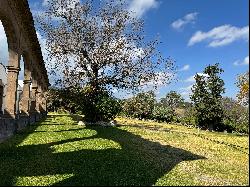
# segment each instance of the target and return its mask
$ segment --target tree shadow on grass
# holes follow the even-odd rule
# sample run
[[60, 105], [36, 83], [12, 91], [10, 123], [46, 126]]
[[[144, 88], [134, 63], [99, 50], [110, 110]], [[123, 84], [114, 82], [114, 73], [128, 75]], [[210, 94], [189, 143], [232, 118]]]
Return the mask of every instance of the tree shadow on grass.
[[[106, 185], [110, 186], [121, 185], [152, 185], [156, 183], [158, 179], [169, 172], [180, 162], [190, 160], [205, 159], [205, 157], [199, 156], [185, 150], [164, 145], [144, 139], [127, 131], [114, 127], [87, 126], [81, 130], [91, 130], [97, 133], [90, 137], [71, 137], [73, 138], [45, 144], [16, 146], [20, 143], [21, 138], [14, 137], [9, 141], [0, 144], [0, 185], [15, 185], [16, 177], [25, 177], [63, 174], [73, 174], [70, 178], [64, 179], [52, 185], [68, 185], [72, 186], [87, 185]], [[62, 152], [56, 153], [52, 146], [61, 145], [72, 142], [93, 140], [98, 139], [113, 141], [120, 145], [120, 149], [110, 148], [100, 150], [86, 149], [69, 152]], [[28, 130], [23, 132], [23, 139], [37, 128], [37, 126], [31, 126]], [[63, 133], [71, 132], [71, 129], [63, 131]]]

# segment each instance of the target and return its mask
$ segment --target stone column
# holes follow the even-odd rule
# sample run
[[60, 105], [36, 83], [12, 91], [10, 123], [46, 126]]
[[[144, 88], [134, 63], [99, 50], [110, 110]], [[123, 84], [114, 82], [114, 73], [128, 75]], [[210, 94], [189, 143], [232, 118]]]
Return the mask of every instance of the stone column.
[[46, 94], [42, 89], [40, 96], [40, 109], [42, 117], [45, 117], [47, 114], [47, 105], [45, 95]]
[[36, 92], [36, 112], [37, 110], [36, 115], [36, 121], [39, 121], [41, 119], [42, 115], [42, 111], [41, 107], [42, 103], [40, 102], [42, 102], [41, 97], [42, 99], [42, 94], [40, 85], [38, 85], [38, 88]]
[[31, 80], [24, 80], [23, 83], [23, 93], [22, 97], [20, 101], [20, 108], [21, 114], [27, 114], [28, 116], [30, 109], [30, 90]]
[[36, 110], [39, 114], [41, 111], [41, 106], [40, 108], [41, 104], [41, 90], [39, 86], [38, 87], [38, 88], [36, 92]]
[[6, 105], [4, 111], [4, 115], [9, 117], [14, 118], [16, 117], [16, 107], [17, 91], [18, 79], [18, 75], [20, 68], [18, 67], [11, 66], [7, 66], [8, 71], [7, 80], [6, 100]]
[[7, 85], [5, 101], [4, 115], [2, 117], [2, 123], [1, 127], [5, 137], [11, 136], [17, 130], [16, 121], [17, 116], [16, 113], [16, 104], [17, 94], [18, 78], [18, 74], [20, 70], [19, 66], [20, 56], [19, 54], [10, 49], [9, 50], [9, 64], [7, 67], [8, 72], [7, 77]]
[[47, 106], [46, 93], [44, 93], [43, 102], [43, 106], [44, 114], [46, 117], [47, 113]]
[[30, 88], [31, 82], [30, 78], [28, 81], [26, 78], [28, 77], [25, 77], [25, 79], [23, 82], [23, 92], [22, 97], [19, 104], [20, 106], [20, 110], [21, 112], [19, 116], [18, 130], [20, 130], [26, 127], [30, 122], [29, 116], [30, 106]]
[[24, 57], [24, 74], [23, 87], [23, 91], [21, 99], [19, 105], [20, 105], [20, 109], [21, 115], [29, 115], [30, 107], [30, 94], [31, 76], [31, 69], [30, 65], [31, 63], [27, 55], [25, 56]]
[[37, 114], [36, 107], [36, 95], [38, 87], [37, 86], [37, 82], [33, 77], [32, 82], [32, 88], [31, 92], [30, 105], [30, 111], [29, 109], [30, 117], [30, 123], [33, 124], [36, 120], [36, 112]]

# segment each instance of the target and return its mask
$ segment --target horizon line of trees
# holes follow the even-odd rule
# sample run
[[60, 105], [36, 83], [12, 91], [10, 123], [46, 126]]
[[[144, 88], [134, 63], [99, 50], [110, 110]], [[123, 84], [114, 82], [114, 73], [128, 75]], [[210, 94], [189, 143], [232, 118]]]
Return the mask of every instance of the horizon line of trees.
[[[101, 115], [106, 116], [107, 120], [112, 120], [118, 115], [132, 118], [153, 120], [160, 122], [178, 123], [181, 124], [200, 128], [204, 130], [217, 131], [237, 132], [244, 133], [249, 133], [249, 111], [247, 102], [248, 96], [245, 91], [241, 91], [241, 89], [245, 89], [247, 82], [242, 81], [242, 75], [239, 75], [236, 85], [239, 85], [238, 80], [240, 79], [243, 86], [239, 86], [240, 90], [238, 95], [237, 95], [238, 100], [228, 97], [223, 97], [222, 94], [225, 93], [224, 82], [220, 77], [220, 75], [223, 71], [218, 64], [206, 66], [202, 75], [197, 74], [195, 77], [196, 82], [192, 88], [191, 102], [184, 101], [184, 99], [180, 94], [175, 91], [171, 91], [158, 101], [156, 100], [156, 96], [153, 91], [141, 92], [131, 98], [125, 99], [119, 99], [112, 96], [107, 92], [102, 96], [102, 101], [96, 106], [103, 109]], [[88, 89], [87, 88], [81, 91], [72, 93], [68, 90], [51, 89], [51, 93], [50, 102], [48, 108], [51, 112], [59, 109], [68, 111], [74, 113], [84, 114], [87, 109], [88, 111], [88, 103], [86, 95]], [[245, 97], [241, 94], [245, 92]], [[239, 93], [242, 95], [238, 98]], [[246, 76], [244, 80], [247, 80]], [[243, 98], [244, 102], [241, 101]]]

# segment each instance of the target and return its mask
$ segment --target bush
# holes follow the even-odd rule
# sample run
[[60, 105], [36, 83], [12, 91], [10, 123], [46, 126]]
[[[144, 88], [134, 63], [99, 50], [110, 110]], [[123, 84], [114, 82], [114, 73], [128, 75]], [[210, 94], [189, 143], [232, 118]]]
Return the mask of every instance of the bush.
[[[117, 99], [116, 99], [109, 94], [108, 91], [104, 90], [95, 91], [90, 87], [86, 87], [85, 89], [81, 90], [81, 97], [77, 99], [80, 101], [79, 102], [79, 106], [78, 110], [81, 111], [84, 116], [84, 120], [88, 122], [92, 122], [103, 121], [107, 122], [115, 118], [117, 114], [121, 112], [121, 107]], [[81, 102], [79, 99], [81, 98]]]
[[151, 118], [152, 119], [156, 120], [160, 122], [172, 122], [174, 118], [174, 110], [169, 107], [159, 106], [155, 106], [152, 113]]
[[184, 109], [182, 109], [176, 110], [177, 123], [178, 122], [182, 124], [182, 125], [189, 126], [197, 127], [197, 119], [195, 115], [195, 108], [192, 106], [188, 106]]
[[105, 94], [101, 96], [99, 101], [98, 101], [96, 106], [97, 110], [101, 117], [101, 121], [109, 121], [114, 119], [119, 112], [120, 114], [121, 108], [121, 107], [120, 103], [116, 99], [112, 97], [107, 94]]
[[236, 101], [231, 98], [226, 97], [224, 98], [223, 99], [223, 104], [224, 116], [223, 121], [225, 129], [226, 130], [229, 132], [235, 131], [241, 133], [249, 133], [249, 109], [237, 103], [237, 101]]
[[147, 92], [143, 92], [138, 94], [134, 97], [128, 99], [124, 101], [122, 106], [123, 110], [123, 114], [128, 117], [132, 117], [142, 119], [149, 119], [151, 118], [153, 109], [156, 101], [155, 98], [155, 94], [151, 91]]

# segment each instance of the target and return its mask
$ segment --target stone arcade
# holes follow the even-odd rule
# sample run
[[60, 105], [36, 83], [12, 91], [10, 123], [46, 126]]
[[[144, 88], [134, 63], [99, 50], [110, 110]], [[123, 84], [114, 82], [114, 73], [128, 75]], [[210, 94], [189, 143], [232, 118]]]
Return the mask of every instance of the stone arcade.
[[[45, 95], [49, 85], [49, 82], [41, 51], [41, 48], [39, 44], [34, 26], [33, 18], [27, 0], [0, 0], [0, 19], [3, 25], [7, 37], [9, 58], [7, 68], [7, 84], [4, 86], [4, 81], [0, 80], [0, 108], [4, 110], [0, 114], [0, 139], [8, 137], [12, 135], [16, 132], [22, 129], [29, 124], [31, 124], [39, 120], [47, 115], [46, 102]], [[22, 54], [24, 65], [24, 72], [23, 91], [19, 103], [16, 102], [17, 98], [18, 76], [20, 69], [20, 60]], [[17, 107], [19, 107], [19, 112], [16, 111]], [[5, 95], [3, 102], [3, 91]], [[32, 84], [31, 91], [30, 88], [31, 82]], [[5, 105], [2, 108], [4, 101]]]

